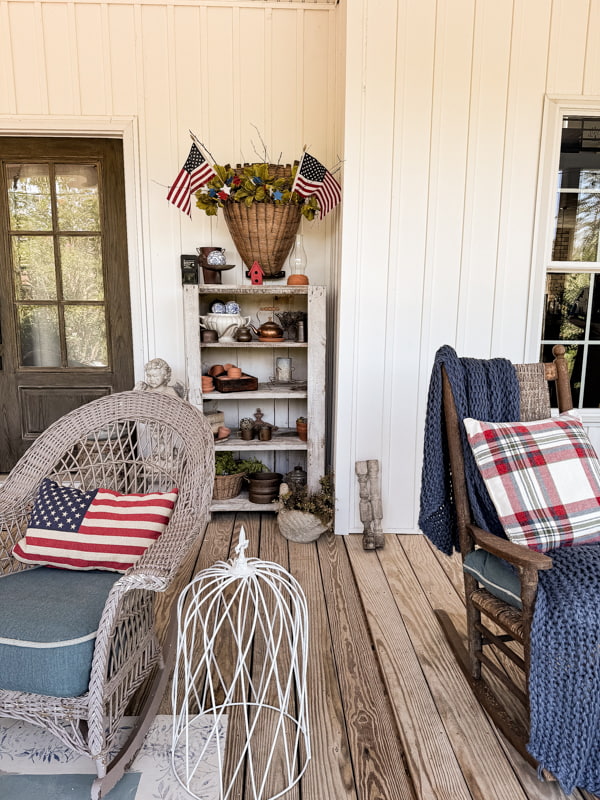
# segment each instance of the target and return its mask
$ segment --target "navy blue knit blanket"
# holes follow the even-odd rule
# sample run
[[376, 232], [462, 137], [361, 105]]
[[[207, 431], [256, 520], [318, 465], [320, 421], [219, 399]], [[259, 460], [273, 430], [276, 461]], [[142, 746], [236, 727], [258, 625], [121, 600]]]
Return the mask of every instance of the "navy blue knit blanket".
[[[531, 658], [529, 688], [531, 715], [529, 751], [539, 763], [556, 777], [568, 795], [577, 787], [600, 794], [600, 544], [557, 548], [547, 554], [553, 559], [553, 569], [540, 572], [531, 636]], [[426, 419], [419, 522], [421, 529], [442, 552], [449, 554], [459, 547], [443, 417], [441, 368], [443, 364], [451, 383], [459, 419], [466, 417], [489, 421], [513, 421], [519, 419], [519, 390], [515, 371], [510, 363], [500, 358], [487, 361], [459, 358], [451, 347], [443, 346], [436, 354], [429, 390]], [[504, 535], [497, 516], [476, 465], [461, 425], [467, 486], [474, 522], [484, 529]]]
[[[483, 360], [468, 358], [459, 358], [452, 347], [445, 345], [437, 351], [431, 376], [427, 404], [420, 501], [419, 526], [438, 549], [449, 555], [459, 546], [442, 403], [442, 367], [444, 367], [452, 388], [459, 420], [469, 417], [491, 422], [520, 420], [520, 390], [515, 370], [511, 362], [504, 359]], [[468, 443], [465, 430], [461, 424], [467, 486], [474, 520], [477, 525], [505, 538], [504, 533], [493, 504], [490, 499]]]

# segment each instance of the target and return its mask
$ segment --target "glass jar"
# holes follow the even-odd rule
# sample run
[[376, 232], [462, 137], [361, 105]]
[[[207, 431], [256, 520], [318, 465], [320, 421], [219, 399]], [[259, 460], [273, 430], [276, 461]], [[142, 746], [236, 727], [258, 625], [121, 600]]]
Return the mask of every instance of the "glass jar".
[[287, 473], [284, 478], [284, 482], [292, 489], [300, 488], [306, 485], [307, 481], [307, 472], [299, 465], [294, 467], [294, 469]]
[[309, 283], [308, 277], [306, 276], [307, 258], [303, 243], [303, 234], [296, 234], [294, 243], [288, 259], [289, 275], [287, 281], [288, 285], [305, 285]]

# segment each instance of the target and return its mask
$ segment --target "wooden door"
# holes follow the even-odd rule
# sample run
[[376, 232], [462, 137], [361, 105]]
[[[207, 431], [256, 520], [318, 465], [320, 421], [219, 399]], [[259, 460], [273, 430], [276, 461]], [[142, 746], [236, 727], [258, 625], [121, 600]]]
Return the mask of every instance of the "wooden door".
[[101, 395], [133, 388], [133, 368], [122, 145], [117, 139], [25, 138], [0, 136], [0, 472], [7, 472], [41, 431], [66, 412]]

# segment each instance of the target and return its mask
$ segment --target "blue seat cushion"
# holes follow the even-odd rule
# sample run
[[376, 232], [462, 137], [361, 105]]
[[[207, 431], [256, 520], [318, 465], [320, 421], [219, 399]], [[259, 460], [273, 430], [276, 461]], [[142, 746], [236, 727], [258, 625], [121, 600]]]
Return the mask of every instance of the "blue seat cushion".
[[0, 577], [0, 688], [61, 697], [77, 697], [87, 692], [98, 624], [109, 592], [119, 575], [97, 570], [83, 572], [42, 567]]
[[511, 564], [482, 549], [476, 549], [467, 554], [463, 563], [463, 570], [470, 574], [485, 588], [494, 596], [517, 608], [522, 608], [522, 603], [520, 597], [520, 581], [518, 573]]

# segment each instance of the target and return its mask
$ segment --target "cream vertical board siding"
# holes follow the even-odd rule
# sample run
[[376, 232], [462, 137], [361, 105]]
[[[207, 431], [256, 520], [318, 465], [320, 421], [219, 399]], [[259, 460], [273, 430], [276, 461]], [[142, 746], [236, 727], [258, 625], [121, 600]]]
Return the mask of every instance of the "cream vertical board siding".
[[[600, 17], [596, 0], [457, 0], [451, 3], [383, 0], [375, 4], [364, 1], [347, 4], [346, 71], [345, 175], [339, 315], [339, 368], [335, 456], [338, 502], [337, 533], [361, 531], [354, 463], [365, 458], [381, 459], [385, 531], [416, 532], [426, 395], [434, 354], [443, 343], [454, 346], [459, 354], [480, 357], [506, 356], [514, 361], [537, 358], [544, 268], [534, 236], [537, 218], [545, 99], [553, 93], [585, 98], [600, 111], [598, 42], [600, 38]], [[597, 441], [599, 432], [590, 416], [590, 436]], [[377, 192], [367, 190], [377, 182], [373, 176], [380, 176]], [[378, 56], [381, 70], [371, 67]]]
[[[12, 135], [53, 133], [61, 135], [120, 135], [114, 119], [127, 119], [136, 131], [126, 155], [131, 280], [136, 375], [141, 378], [144, 361], [159, 354], [171, 363], [175, 376], [183, 375], [185, 364], [181, 282], [179, 256], [207, 243], [224, 246], [236, 268], [225, 274], [225, 282], [243, 282], [242, 264], [221, 218], [211, 220], [194, 207], [191, 220], [165, 201], [167, 190], [185, 160], [191, 145], [190, 128], [202, 139], [220, 163], [257, 160], [262, 154], [261, 133], [273, 161], [299, 158], [305, 142], [326, 165], [333, 165], [340, 149], [342, 90], [337, 79], [338, 53], [330, 45], [337, 41], [338, 8], [332, 2], [271, 2], [223, 0], [150, 0], [62, 1], [0, 0], [0, 132]], [[328, 285], [337, 221], [333, 214], [331, 220], [303, 226], [312, 283]]]
[[539, 88], [545, 85], [551, 12], [551, 4], [544, 0], [514, 3], [510, 47], [509, 78], [507, 99], [497, 263], [495, 279], [495, 299], [491, 351], [495, 355], [507, 354], [515, 361], [534, 360], [537, 356], [537, 349], [527, 354], [523, 332], [524, 320], [528, 319], [529, 296], [531, 289], [532, 233], [535, 221], [535, 203], [531, 201], [537, 190], [544, 94]]

